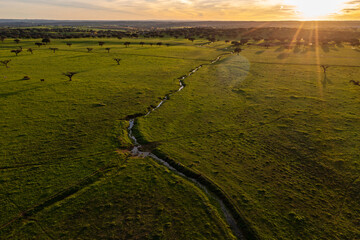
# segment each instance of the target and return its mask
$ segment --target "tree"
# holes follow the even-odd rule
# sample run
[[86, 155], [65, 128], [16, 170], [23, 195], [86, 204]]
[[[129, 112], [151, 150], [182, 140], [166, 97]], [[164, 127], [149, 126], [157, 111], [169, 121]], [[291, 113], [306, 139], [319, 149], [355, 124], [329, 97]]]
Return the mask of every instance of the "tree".
[[71, 47], [72, 45], [72, 43], [66, 43], [67, 46]]
[[249, 42], [249, 39], [241, 39], [240, 42], [241, 45], [244, 45]]
[[14, 39], [14, 40], [16, 43], [17, 45], [20, 41], [20, 39]]
[[131, 43], [129, 42], [124, 42], [125, 47], [127, 48]]
[[117, 65], [121, 65], [120, 64], [121, 59], [119, 58], [114, 58], [114, 59], [117, 63]]
[[17, 49], [15, 50], [11, 50], [11, 52], [16, 54], [17, 57], [19, 53], [22, 52], [22, 49]]
[[107, 50], [108, 54], [110, 52], [111, 48], [105, 48], [105, 50]]
[[168, 43], [166, 43], [166, 46], [169, 47], [171, 45]]
[[327, 69], [331, 66], [325, 65], [321, 65], [321, 69], [322, 68], [325, 75], [326, 75], [327, 71]]
[[195, 40], [195, 38], [193, 37], [189, 37], [188, 40], [191, 40], [189, 41], [194, 42]]
[[69, 81], [72, 81], [72, 77], [78, 73], [79, 72], [65, 72], [67, 73], [63, 73], [63, 75], [69, 78]]
[[93, 49], [94, 48], [87, 48], [88, 53], [90, 53]]
[[27, 51], [31, 53], [32, 55], [33, 53], [33, 49], [32, 48], [28, 48]]
[[3, 36], [1, 36], [0, 39], [1, 43], [2, 41], [3, 43], [6, 38]]
[[59, 48], [57, 48], [48, 48], [53, 51], [54, 54], [58, 49]]
[[162, 42], [158, 42], [157, 44], [156, 42], [156, 45], [161, 46], [162, 44]]
[[38, 42], [36, 42], [35, 45], [38, 45], [36, 46], [40, 47], [45, 44]]
[[9, 68], [8, 65], [11, 61], [11, 59], [7, 60], [4, 60], [0, 61], [0, 64], [4, 65], [6, 68]]
[[211, 37], [207, 39], [208, 41], [212, 42], [212, 43], [216, 41], [216, 38], [215, 37]]
[[243, 50], [239, 47], [238, 47], [234, 49], [234, 54], [235, 52], [238, 56], [242, 51]]
[[151, 48], [153, 45], [153, 43], [150, 43]]
[[104, 42], [100, 41], [102, 42], [98, 42], [99, 46], [101, 46], [101, 47], [106, 43]]
[[355, 85], [360, 86], [360, 81], [350, 80], [349, 82], [354, 84]]
[[360, 40], [356, 38], [354, 39], [353, 39], [349, 42], [354, 46], [359, 46], [360, 44]]
[[139, 44], [142, 46], [144, 46], [145, 42], [140, 42]]
[[46, 45], [50, 43], [52, 41], [48, 38], [43, 38], [42, 41], [42, 43]]
[[232, 41], [231, 44], [235, 46], [236, 47], [237, 47], [241, 45], [240, 42], [236, 41]]

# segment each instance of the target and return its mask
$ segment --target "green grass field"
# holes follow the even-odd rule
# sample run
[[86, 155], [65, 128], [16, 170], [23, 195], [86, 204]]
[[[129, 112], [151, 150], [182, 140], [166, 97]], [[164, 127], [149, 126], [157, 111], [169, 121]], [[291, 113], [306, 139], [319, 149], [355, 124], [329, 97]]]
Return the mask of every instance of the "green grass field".
[[[359, 52], [346, 46], [342, 48], [295, 50], [267, 49], [255, 47], [248, 48], [239, 56], [231, 56], [213, 66], [205, 66], [195, 75], [186, 81], [187, 88], [164, 105], [162, 109], [139, 121], [139, 129], [147, 141], [157, 143], [158, 149], [168, 156], [190, 168], [205, 175], [224, 189], [234, 200], [263, 239], [359, 239], [360, 201], [359, 160], [360, 132], [359, 87], [349, 83], [350, 79], [357, 80], [360, 73], [360, 64]], [[329, 64], [326, 81], [318, 64]]]
[[[149, 106], [158, 104], [161, 98], [170, 92], [178, 89], [178, 78], [197, 66], [208, 63], [219, 55], [231, 51], [230, 45], [222, 42], [201, 46], [202, 41], [165, 39], [105, 39], [103, 48], [97, 45], [98, 39], [53, 40], [49, 46], [36, 47], [33, 40], [23, 40], [17, 45], [10, 38], [0, 45], [0, 60], [11, 59], [9, 67], [0, 66], [0, 157], [0, 238], [9, 239], [234, 239], [216, 202], [193, 184], [150, 159], [131, 157], [126, 150], [132, 147], [127, 135], [127, 116], [146, 112]], [[360, 52], [346, 45], [326, 48], [307, 47], [289, 50], [276, 47], [267, 49], [250, 45], [239, 55], [230, 55], [213, 65], [204, 65], [197, 73], [186, 79], [186, 89], [175, 94], [159, 109], [148, 116], [138, 118], [137, 128], [144, 139], [154, 144], [162, 153], [209, 178], [228, 194], [262, 239], [359, 239], [360, 209], [359, 151], [360, 141], [360, 87], [349, 83], [350, 80], [359, 80]], [[169, 47], [136, 44], [141, 41], [170, 43]], [[69, 71], [79, 72], [70, 82], [62, 73]], [[319, 64], [330, 64], [326, 80]], [[25, 49], [17, 57], [9, 51], [19, 46]], [[119, 66], [114, 60], [115, 56], [122, 59]], [[132, 43], [127, 49], [123, 44], [126, 40]], [[33, 55], [25, 51], [30, 47], [34, 49]], [[49, 47], [60, 48], [55, 54]], [[91, 53], [86, 52], [88, 47], [94, 48]], [[71, 47], [66, 46], [65, 42], [73, 42]], [[31, 80], [23, 80], [24, 76], [29, 76]]]
[[[178, 87], [177, 78], [201, 63], [208, 62], [220, 53], [215, 49], [202, 49], [183, 41], [161, 40], [171, 43], [171, 47], [161, 46], [141, 46], [132, 41], [133, 45], [127, 48], [118, 39], [106, 39], [103, 47], [98, 46], [98, 40], [86, 39], [72, 40], [73, 45], [69, 48], [65, 43], [70, 41], [54, 41], [48, 46], [36, 47], [33, 40], [22, 40], [18, 45], [9, 39], [1, 44], [0, 60], [11, 59], [9, 68], [0, 67], [1, 128], [0, 143], [1, 160], [0, 165], [0, 233], [1, 239], [49, 239], [89, 238], [152, 239], [185, 239], [232, 238], [231, 232], [216, 208], [216, 204], [194, 185], [173, 174], [150, 159], [129, 158], [128, 154], [116, 149], [132, 144], [126, 136], [127, 122], [123, 120], [128, 115], [146, 112], [148, 106], [157, 103], [159, 98]], [[68, 71], [80, 72], [70, 81], [61, 74]], [[17, 56], [9, 51], [22, 45], [24, 51]], [[114, 60], [115, 56], [122, 59], [119, 66]], [[30, 47], [34, 49], [33, 55], [25, 50]], [[49, 47], [60, 49], [55, 54]], [[94, 48], [93, 52], [88, 53], [86, 47]], [[31, 80], [23, 80], [23, 76], [29, 76]], [[106, 51], [107, 47], [111, 48], [110, 53]]]

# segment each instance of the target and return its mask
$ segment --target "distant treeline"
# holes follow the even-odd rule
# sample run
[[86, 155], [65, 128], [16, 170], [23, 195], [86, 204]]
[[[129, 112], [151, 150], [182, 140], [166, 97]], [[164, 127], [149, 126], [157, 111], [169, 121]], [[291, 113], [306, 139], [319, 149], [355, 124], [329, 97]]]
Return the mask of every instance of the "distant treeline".
[[299, 28], [300, 29], [292, 28], [271, 28], [266, 27], [262, 28], [238, 28], [234, 29], [202, 28], [164, 29], [166, 30], [154, 31], [148, 34], [158, 36], [168, 35], [176, 38], [183, 37], [193, 40], [200, 38], [206, 39], [212, 42], [221, 40], [236, 41], [241, 41], [246, 42], [252, 40], [256, 41], [265, 40], [265, 42], [272, 42], [276, 41], [285, 42], [301, 42], [313, 43], [320, 42], [318, 43], [339, 42], [358, 42], [360, 37], [360, 32], [353, 30], [340, 30], [342, 31], [334, 30], [307, 29]]
[[133, 35], [130, 33], [126, 33], [122, 31], [101, 30], [97, 31], [89, 29], [71, 28], [0, 28], [0, 37], [5, 38], [10, 38], [33, 39], [45, 38], [60, 39], [83, 38], [96, 37], [100, 38], [105, 37], [130, 37]]
[[7, 38], [24, 39], [40, 39], [38, 38], [59, 39], [86, 38], [121, 38], [125, 37], [134, 38], [160, 38], [164, 37], [185, 38], [194, 41], [197, 39], [206, 39], [211, 42], [223, 40], [234, 41], [242, 41], [244, 42], [252, 40], [256, 41], [265, 40], [265, 42], [274, 42], [272, 41], [288, 42], [323, 43], [334, 42], [338, 43], [347, 42], [358, 46], [360, 36], [360, 32], [354, 29], [344, 30], [326, 29], [282, 28], [267, 27], [257, 28], [238, 28], [230, 29], [208, 28], [203, 27], [191, 28], [164, 29], [158, 30], [97, 30], [78, 28], [71, 28], [0, 28], [0, 38], [2, 41]]
[[157, 20], [149, 21], [101, 21], [91, 20], [87, 21], [65, 20], [57, 20], [13, 19], [0, 19], [0, 27], [44, 27], [48, 26], [57, 27], [81, 27], [92, 28], [115, 29], [140, 29], [144, 30], [172, 28], [187, 28], [206, 27], [224, 29], [247, 28], [272, 27], [279, 28], [298, 28], [301, 26], [306, 29], [312, 29], [316, 28], [323, 29], [360, 29], [360, 21], [307, 21], [303, 22], [299, 21], [155, 21]]

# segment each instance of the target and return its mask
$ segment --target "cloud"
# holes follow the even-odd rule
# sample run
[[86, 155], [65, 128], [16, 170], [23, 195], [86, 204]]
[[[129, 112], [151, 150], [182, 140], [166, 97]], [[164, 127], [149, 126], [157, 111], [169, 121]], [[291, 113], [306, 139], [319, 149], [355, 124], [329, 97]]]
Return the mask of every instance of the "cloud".
[[354, 0], [346, 2], [346, 6], [348, 6], [342, 10], [340, 16], [339, 16], [340, 18], [353, 19], [359, 19], [360, 17], [358, 11], [359, 13], [360, 7], [360, 0]]
[[[62, 7], [71, 8], [77, 8], [93, 10], [100, 10], [109, 11], [124, 12], [128, 13], [128, 12], [120, 10], [121, 9], [113, 9], [109, 7], [106, 7], [100, 4], [95, 4], [100, 2], [102, 1], [80, 1], [60, 0], [50, 0], [52, 1], [44, 0], [12, 0], [12, 2], [15, 2], [27, 4], [31, 4], [35, 6], [40, 4], [41, 5], [46, 5]], [[2, 2], [7, 2], [9, 1], [0, 0], [0, 4]], [[105, 0], [109, 2], [114, 0]], [[93, 2], [95, 3], [90, 3]]]
[[[68, 19], [70, 15], [74, 19], [84, 19], [123, 20], [127, 19], [132, 20], [144, 20], [148, 19], [171, 20], [275, 20], [297, 19], [299, 17], [296, 13], [294, 7], [284, 4], [284, 0], [192, 0], [116, 0], [10, 0], [0, 0], [1, 7], [0, 12], [0, 16], [14, 18], [18, 18], [22, 15], [31, 18], [45, 18], [64, 19]], [[359, 9], [360, 0], [352, 0], [347, 2], [347, 6], [341, 13], [345, 16], [351, 14], [351, 18], [355, 18], [357, 10]]]

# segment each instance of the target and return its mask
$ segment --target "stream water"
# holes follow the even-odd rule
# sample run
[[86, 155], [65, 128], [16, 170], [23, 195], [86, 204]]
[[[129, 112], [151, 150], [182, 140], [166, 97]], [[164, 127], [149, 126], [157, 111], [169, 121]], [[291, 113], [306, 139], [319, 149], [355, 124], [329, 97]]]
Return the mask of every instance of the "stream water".
[[[188, 176], [169, 165], [166, 161], [160, 158], [154, 154], [150, 152], [142, 151], [142, 146], [141, 146], [133, 133], [133, 129], [135, 124], [136, 117], [129, 120], [129, 124], [128, 133], [133, 142], [134, 146], [130, 153], [134, 156], [145, 157], [150, 157], [165, 166], [173, 172], [194, 183], [201, 189], [211, 198], [217, 201], [219, 205], [223, 215], [225, 219], [231, 228], [233, 233], [237, 238], [242, 240], [245, 239], [243, 234], [237, 225], [236, 221], [229, 210], [228, 210], [223, 201], [211, 192], [209, 191], [207, 187], [199, 182], [195, 179]], [[186, 75], [179, 78], [179, 82], [180, 86], [177, 92], [182, 91], [185, 87], [184, 80], [192, 75], [204, 66], [202, 64], [191, 71]], [[150, 109], [145, 116], [145, 117], [149, 115], [154, 111], [160, 108], [169, 98], [170, 94], [163, 98], [159, 104], [155, 107]], [[217, 62], [221, 59], [221, 55], [211, 62], [212, 65]]]

